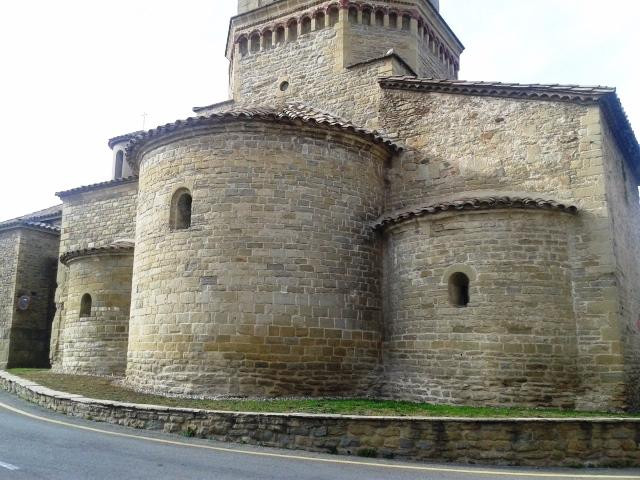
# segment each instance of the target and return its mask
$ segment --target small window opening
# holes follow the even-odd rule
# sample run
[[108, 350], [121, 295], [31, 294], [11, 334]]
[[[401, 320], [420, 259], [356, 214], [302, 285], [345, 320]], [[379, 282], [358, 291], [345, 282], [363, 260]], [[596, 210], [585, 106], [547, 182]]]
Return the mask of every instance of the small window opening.
[[398, 17], [397, 13], [393, 12], [389, 14], [389, 26], [390, 28], [397, 29], [398, 27]]
[[371, 24], [372, 13], [371, 9], [364, 9], [362, 15], [362, 24], [370, 26]]
[[276, 44], [280, 44], [284, 43], [285, 39], [285, 30], [283, 26], [279, 26], [276, 30]]
[[358, 20], [358, 11], [355, 7], [351, 7], [350, 9], [349, 7], [348, 17], [349, 23], [353, 24], [357, 24]]
[[247, 55], [248, 51], [248, 41], [246, 37], [244, 37], [239, 40], [239, 49], [241, 56], [243, 56]]
[[316, 15], [316, 30], [320, 30], [324, 28], [325, 28], [325, 16], [324, 12], [318, 12]]
[[293, 20], [288, 26], [288, 41], [294, 41], [297, 39], [298, 33], [298, 25], [297, 21]]
[[187, 189], [179, 189], [174, 195], [172, 200], [170, 216], [170, 222], [172, 230], [180, 230], [189, 229], [191, 226], [192, 204], [192, 197], [190, 193]]
[[124, 154], [122, 150], [119, 150], [116, 155], [115, 170], [115, 176], [114, 174], [115, 179], [119, 179], [122, 178], [123, 174]]
[[305, 17], [302, 19], [301, 28], [301, 33], [303, 34], [307, 34], [311, 32], [311, 28], [312, 24], [311, 19], [310, 17]]
[[466, 307], [469, 303], [470, 299], [469, 292], [469, 278], [465, 273], [457, 272], [450, 276], [448, 284], [449, 301], [453, 305], [459, 307]]
[[331, 7], [328, 13], [329, 15], [329, 26], [332, 27], [336, 25], [338, 23], [339, 19], [339, 12], [338, 8], [334, 7]]
[[288, 90], [289, 86], [289, 82], [288, 81], [284, 81], [280, 84], [279, 88], [281, 92], [284, 92]]
[[92, 303], [92, 298], [90, 294], [86, 293], [81, 298], [80, 312], [80, 316], [81, 318], [86, 317], [90, 317], [91, 315]]
[[273, 46], [273, 34], [271, 30], [266, 30], [263, 35], [263, 49], [266, 50], [271, 49]]
[[375, 13], [375, 22], [376, 26], [380, 26], [378, 27], [384, 26], [384, 12], [381, 10], [377, 10]]
[[402, 20], [402, 30], [408, 31], [409, 30], [410, 30], [411, 21], [411, 17], [408, 15], [403, 15]]
[[258, 53], [260, 50], [260, 38], [259, 34], [255, 33], [257, 34], [252, 35], [250, 41], [250, 52], [253, 53]]

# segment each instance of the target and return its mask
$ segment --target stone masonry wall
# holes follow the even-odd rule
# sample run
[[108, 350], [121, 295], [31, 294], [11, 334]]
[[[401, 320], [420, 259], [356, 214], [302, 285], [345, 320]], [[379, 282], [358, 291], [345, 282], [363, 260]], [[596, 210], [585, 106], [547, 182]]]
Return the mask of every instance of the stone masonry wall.
[[15, 288], [15, 299], [27, 294], [31, 299], [31, 303], [26, 311], [15, 310], [11, 332], [10, 357], [8, 367], [49, 367], [49, 346], [52, 320], [55, 312], [54, 302], [55, 284], [58, 252], [59, 248], [59, 234], [28, 229], [22, 229], [20, 235], [20, 243]]
[[559, 466], [610, 467], [636, 467], [640, 465], [640, 449], [636, 440], [640, 435], [640, 421], [636, 419], [597, 418], [581, 419], [519, 419], [375, 417], [327, 415], [224, 412], [128, 404], [110, 401], [88, 399], [51, 390], [4, 372], [0, 372], [0, 387], [38, 405], [71, 416], [135, 428], [191, 435], [212, 440], [343, 455], [373, 455], [381, 457], [431, 462], [449, 462], [475, 464], [532, 466], [541, 467]]
[[[232, 395], [336, 395], [363, 394], [377, 378], [380, 352], [380, 245], [369, 225], [381, 212], [383, 197], [383, 169], [387, 151], [358, 137], [278, 122], [231, 121], [208, 131], [189, 132], [150, 148], [141, 159], [132, 309], [130, 331], [127, 382], [136, 388], [176, 394]], [[191, 229], [171, 231], [169, 227], [169, 205], [174, 192], [186, 186], [194, 196]]]
[[622, 408], [626, 406], [622, 343], [618, 326], [615, 263], [610, 237], [609, 213], [604, 178], [599, 106], [595, 105], [390, 90], [385, 90], [381, 105], [381, 127], [404, 140], [408, 150], [394, 159], [388, 174], [387, 210], [399, 210], [420, 205], [475, 196], [512, 195], [549, 198], [577, 205], [580, 211], [569, 247], [574, 311], [576, 320], [579, 384], [576, 405], [579, 409]]
[[[80, 257], [69, 262], [66, 304], [63, 321], [61, 361], [54, 370], [65, 373], [99, 375], [124, 375], [126, 365], [131, 295], [133, 252], [127, 253], [109, 253]], [[84, 294], [91, 294], [92, 304], [91, 313], [87, 316], [81, 316], [80, 311], [81, 300]]]
[[[82, 249], [107, 246], [118, 240], [131, 240], [135, 238], [135, 220], [138, 183], [134, 182], [127, 182], [64, 197], [60, 245], [60, 254]], [[56, 298], [55, 296], [56, 311], [51, 338], [51, 364], [59, 368], [61, 360], [61, 339], [64, 332], [64, 319], [67, 299], [68, 267], [60, 264], [58, 268]]]
[[618, 313], [620, 320], [620, 334], [623, 338], [628, 407], [636, 410], [640, 408], [640, 236], [640, 204], [638, 196], [638, 182], [616, 144], [614, 138], [605, 118], [601, 118], [603, 155], [607, 186], [607, 196], [610, 215], [611, 238], [616, 260], [616, 269], [615, 274], [618, 293]]
[[19, 230], [9, 230], [0, 233], [0, 257], [2, 260], [0, 263], [0, 368], [6, 368], [9, 357], [9, 350], [11, 329], [15, 307], [15, 281], [19, 248]]
[[[565, 213], [537, 211], [497, 210], [480, 212], [431, 215], [389, 228], [385, 235], [385, 257], [384, 280], [385, 304], [384, 358], [385, 376], [383, 396], [398, 399], [469, 405], [518, 405], [574, 407], [576, 391], [576, 332], [572, 304], [569, 258], [569, 242], [574, 226], [574, 217]], [[470, 277], [470, 303], [465, 307], [452, 306], [448, 293], [448, 278], [458, 271]]]
[[[271, 105], [289, 101], [302, 101], [312, 106], [346, 118], [362, 126], [374, 129], [378, 127], [378, 99], [381, 93], [377, 81], [378, 76], [401, 75], [408, 73], [405, 67], [390, 59], [346, 69], [335, 67], [339, 61], [339, 28], [327, 28], [302, 35], [294, 42], [284, 44], [268, 50], [242, 57], [237, 52], [233, 61], [233, 87], [234, 107], [259, 104]], [[287, 90], [282, 92], [279, 87], [285, 80], [288, 84]]]

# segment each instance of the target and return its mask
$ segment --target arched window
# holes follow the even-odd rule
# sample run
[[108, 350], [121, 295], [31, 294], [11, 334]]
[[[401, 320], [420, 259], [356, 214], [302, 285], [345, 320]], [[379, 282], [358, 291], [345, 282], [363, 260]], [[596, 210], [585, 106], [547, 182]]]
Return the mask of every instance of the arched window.
[[240, 55], [243, 56], [247, 55], [248, 51], [248, 41], [246, 37], [242, 37], [239, 41], [239, 47]]
[[298, 33], [298, 24], [296, 20], [292, 20], [290, 24], [289, 22], [288, 29], [288, 41], [294, 41], [297, 39]]
[[273, 34], [271, 30], [266, 30], [263, 34], [263, 49], [266, 50], [271, 49], [273, 46]]
[[279, 26], [276, 30], [276, 44], [280, 44], [284, 43], [285, 39], [285, 30], [283, 26]]
[[470, 301], [469, 290], [470, 281], [468, 276], [465, 274], [460, 272], [456, 272], [449, 277], [448, 286], [449, 301], [453, 306], [462, 307], [466, 307]]
[[389, 27], [395, 29], [399, 28], [398, 27], [398, 17], [397, 13], [393, 12], [392, 11], [389, 15]]
[[351, 7], [349, 8], [348, 17], [349, 23], [353, 24], [357, 24], [358, 20], [358, 11], [355, 7]]
[[90, 294], [87, 293], [82, 296], [81, 300], [80, 309], [80, 317], [90, 317], [91, 315], [92, 303], [92, 298]]
[[305, 17], [302, 19], [301, 26], [301, 34], [307, 34], [311, 32], [311, 28], [312, 24], [311, 19], [310, 17]]
[[317, 12], [316, 15], [316, 30], [320, 30], [324, 28], [325, 28], [325, 16], [324, 12]]
[[362, 13], [362, 24], [365, 25], [371, 25], [371, 21], [372, 13], [371, 9], [367, 8], [365, 8]]
[[251, 37], [250, 42], [250, 52], [253, 53], [258, 53], [260, 50], [260, 36], [258, 33], [254, 33]]
[[337, 7], [333, 6], [332, 8], [331, 6], [328, 13], [329, 17], [329, 26], [333, 27], [333, 26], [337, 24], [339, 20], [339, 11]]
[[116, 155], [115, 167], [114, 178], [118, 179], [122, 178], [123, 174], [124, 156], [123, 150], [119, 150]]
[[191, 226], [192, 204], [192, 197], [188, 189], [182, 188], [175, 192], [172, 198], [170, 216], [170, 226], [172, 230], [180, 230], [189, 229]]
[[375, 13], [375, 22], [376, 26], [380, 26], [378, 27], [384, 26], [384, 11], [378, 9]]
[[406, 14], [402, 16], [402, 30], [408, 31], [409, 29], [410, 31], [411, 19], [410, 15]]

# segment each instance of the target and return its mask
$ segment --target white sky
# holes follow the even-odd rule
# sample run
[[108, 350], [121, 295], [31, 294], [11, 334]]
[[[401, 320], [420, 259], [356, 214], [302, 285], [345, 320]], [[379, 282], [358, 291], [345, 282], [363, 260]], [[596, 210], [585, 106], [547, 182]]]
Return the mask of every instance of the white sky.
[[[146, 128], [189, 116], [193, 107], [227, 99], [227, 64], [224, 53], [229, 18], [236, 12], [236, 0], [4, 0], [0, 5], [0, 133], [2, 141], [0, 179], [0, 219], [10, 218], [59, 203], [53, 192], [111, 179], [111, 153], [106, 144], [108, 138], [142, 128], [142, 113], [148, 114]], [[441, 13], [468, 49], [462, 56], [460, 79], [531, 83], [555, 83], [602, 84], [616, 87], [635, 129], [640, 132], [640, 87], [633, 88], [640, 78], [638, 54], [640, 47], [640, 0], [441, 0]]]

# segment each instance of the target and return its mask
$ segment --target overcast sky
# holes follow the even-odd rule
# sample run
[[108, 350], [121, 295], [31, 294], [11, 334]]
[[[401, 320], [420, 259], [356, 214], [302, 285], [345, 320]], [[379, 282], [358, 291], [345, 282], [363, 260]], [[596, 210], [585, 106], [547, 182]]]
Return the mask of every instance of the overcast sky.
[[[59, 203], [53, 192], [111, 179], [111, 153], [106, 144], [109, 137], [140, 129], [146, 113], [146, 128], [191, 115], [191, 107], [227, 99], [227, 63], [224, 52], [229, 17], [236, 13], [236, 0], [17, 0], [0, 4], [0, 106], [0, 130], [2, 137], [0, 219], [10, 218]], [[530, 83], [558, 83], [615, 85], [635, 129], [640, 132], [640, 64], [637, 60], [640, 46], [640, 0], [441, 0], [441, 13], [465, 45], [460, 72], [461, 79]]]

